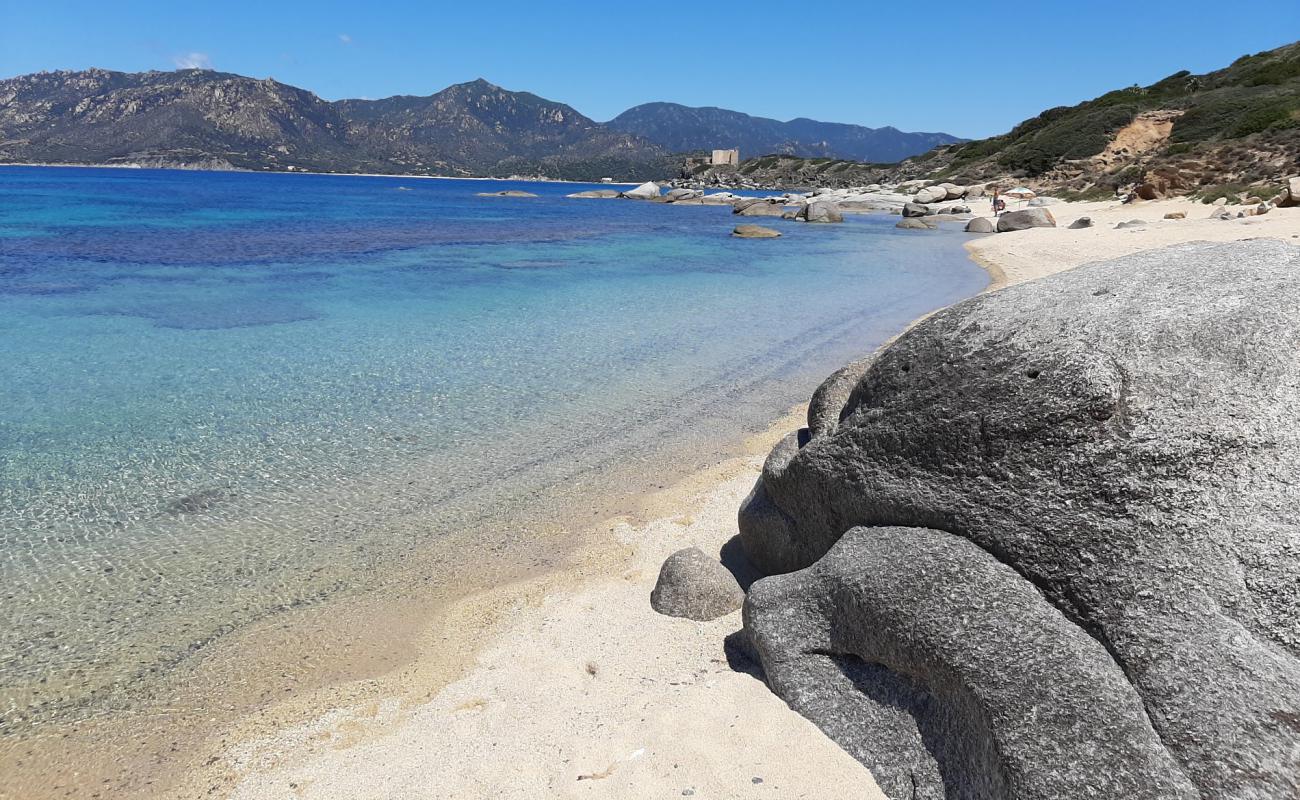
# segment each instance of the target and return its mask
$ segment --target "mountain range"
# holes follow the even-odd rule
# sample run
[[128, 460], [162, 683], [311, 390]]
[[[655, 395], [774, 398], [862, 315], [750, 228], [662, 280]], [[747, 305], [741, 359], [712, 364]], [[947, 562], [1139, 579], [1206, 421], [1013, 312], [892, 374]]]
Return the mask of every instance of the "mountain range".
[[606, 124], [610, 128], [639, 136], [673, 152], [708, 150], [716, 146], [737, 147], [745, 156], [784, 155], [820, 157], [878, 163], [893, 162], [928, 151], [937, 146], [966, 141], [946, 133], [904, 132], [892, 127], [874, 128], [848, 124], [822, 122], [806, 118], [798, 118], [785, 122], [715, 107], [690, 107], [663, 101], [631, 107]]
[[767, 152], [891, 162], [958, 139], [945, 134], [913, 133], [800, 119], [784, 123], [715, 108], [695, 109], [661, 102], [639, 106], [602, 125], [566, 105], [523, 92], [508, 91], [481, 79], [448, 87], [432, 95], [327, 101], [306, 90], [275, 81], [201, 69], [130, 73], [94, 69], [35, 73], [0, 81], [0, 163], [80, 163], [278, 170], [493, 176], [520, 174], [591, 180], [606, 176], [621, 179], [664, 178], [677, 172], [681, 152], [737, 147], [747, 156]]

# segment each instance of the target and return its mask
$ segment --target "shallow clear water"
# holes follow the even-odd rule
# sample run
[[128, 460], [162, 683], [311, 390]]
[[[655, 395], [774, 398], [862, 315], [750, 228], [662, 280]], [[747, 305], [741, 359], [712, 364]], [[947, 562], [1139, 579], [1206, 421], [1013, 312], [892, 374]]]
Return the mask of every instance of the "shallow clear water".
[[988, 279], [964, 257], [959, 234], [896, 232], [891, 218], [855, 217], [839, 227], [776, 222], [786, 236], [772, 241], [732, 240], [729, 209], [562, 198], [574, 185], [513, 185], [543, 195], [537, 199], [479, 198], [475, 192], [513, 187], [501, 182], [127, 170], [0, 168], [0, 596], [5, 624], [0, 627], [0, 731], [45, 718], [74, 717], [243, 623], [336, 593], [364, 589], [394, 560], [435, 545], [442, 535], [492, 519], [563, 518], [555, 489], [591, 484], [610, 466], [695, 450], [753, 429], [806, 396], [824, 374], [880, 343], [913, 317], [979, 291]]

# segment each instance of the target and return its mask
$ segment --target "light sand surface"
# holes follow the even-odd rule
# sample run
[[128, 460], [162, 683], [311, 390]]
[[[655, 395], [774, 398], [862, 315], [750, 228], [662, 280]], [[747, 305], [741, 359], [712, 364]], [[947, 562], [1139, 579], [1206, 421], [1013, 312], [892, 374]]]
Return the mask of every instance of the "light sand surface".
[[[1300, 208], [1275, 209], [1264, 215], [1228, 220], [1211, 219], [1210, 215], [1219, 208], [1186, 199], [1172, 199], [1122, 204], [1117, 202], [1055, 203], [1047, 206], [1057, 220], [1057, 228], [1037, 228], [1016, 232], [984, 235], [966, 244], [975, 259], [989, 270], [995, 280], [992, 289], [1037, 278], [1090, 262], [1109, 259], [1181, 242], [1202, 241], [1224, 242], [1263, 237], [1286, 239], [1300, 236]], [[1084, 215], [1090, 217], [1094, 224], [1091, 228], [1069, 230], [1068, 225]], [[1116, 230], [1114, 225], [1131, 220], [1141, 220], [1149, 224], [1142, 227]], [[1181, 211], [1187, 215], [1184, 220], [1164, 220], [1164, 214]], [[988, 202], [976, 201], [972, 207], [978, 212], [987, 212]], [[1233, 215], [1248, 207], [1228, 206]], [[1007, 210], [1015, 210], [1020, 204], [1012, 202]]]
[[651, 610], [648, 598], [662, 560], [675, 550], [693, 545], [715, 554], [736, 531], [736, 510], [755, 479], [767, 449], [785, 432], [802, 423], [802, 408], [747, 444], [747, 454], [665, 492], [653, 504], [667, 515], [643, 525], [617, 520], [606, 530], [628, 553], [622, 566], [601, 577], [553, 591], [538, 603], [523, 586], [470, 673], [418, 704], [396, 699], [332, 711], [313, 722], [237, 747], [229, 769], [236, 773], [234, 798], [398, 799], [403, 798], [884, 798], [869, 773], [806, 720], [795, 714], [756, 677], [729, 664], [722, 640], [741, 627], [739, 611], [708, 623], [664, 617]]
[[[649, 504], [660, 518], [642, 525], [618, 520], [595, 533], [605, 541], [585, 559], [580, 553], [571, 575], [549, 576], [543, 584], [500, 588], [489, 598], [466, 598], [461, 619], [491, 626], [475, 666], [455, 682], [406, 697], [335, 709], [311, 723], [247, 741], [223, 769], [239, 800], [270, 798], [600, 798], [834, 798], [883, 798], [868, 772], [769, 692], [761, 680], [729, 666], [722, 639], [740, 627], [739, 612], [707, 624], [663, 617], [650, 610], [649, 594], [664, 557], [691, 544], [714, 554], [736, 532], [735, 511], [757, 475], [766, 451], [781, 435], [801, 424], [800, 408], [748, 443], [745, 455], [664, 492]], [[1231, 221], [1210, 220], [1211, 207], [1181, 199], [1125, 205], [1110, 203], [1052, 204], [1059, 227], [979, 237], [967, 249], [994, 275], [995, 288], [1111, 257], [1185, 241], [1300, 236], [1300, 209], [1277, 209], [1263, 216]], [[440, 626], [449, 647], [470, 630], [464, 623]], [[1072, 231], [1064, 226], [1086, 214], [1096, 226]], [[1146, 219], [1143, 229], [1114, 230], [1116, 222]], [[1165, 212], [1185, 211], [1188, 219], [1164, 221]], [[488, 624], [475, 607], [493, 607]]]

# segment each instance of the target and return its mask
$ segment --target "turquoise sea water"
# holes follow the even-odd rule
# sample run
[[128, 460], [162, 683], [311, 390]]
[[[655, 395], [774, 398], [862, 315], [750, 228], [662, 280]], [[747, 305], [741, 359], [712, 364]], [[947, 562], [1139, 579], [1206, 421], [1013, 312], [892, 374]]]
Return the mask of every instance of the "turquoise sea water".
[[[92, 713], [146, 676], [165, 671], [223, 633], [282, 609], [370, 586], [390, 563], [435, 546], [449, 532], [492, 521], [526, 538], [525, 519], [564, 520], [575, 485], [601, 489], [599, 476], [613, 466], [699, 452], [758, 428], [807, 395], [828, 372], [871, 349], [919, 314], [976, 293], [988, 279], [963, 253], [960, 233], [895, 231], [892, 218], [858, 216], [837, 227], [778, 222], [785, 237], [767, 241], [732, 240], [730, 209], [563, 198], [581, 185], [99, 169], [0, 168], [0, 605], [0, 733], [38, 721]], [[474, 193], [508, 188], [536, 191], [536, 199], [479, 198]]]

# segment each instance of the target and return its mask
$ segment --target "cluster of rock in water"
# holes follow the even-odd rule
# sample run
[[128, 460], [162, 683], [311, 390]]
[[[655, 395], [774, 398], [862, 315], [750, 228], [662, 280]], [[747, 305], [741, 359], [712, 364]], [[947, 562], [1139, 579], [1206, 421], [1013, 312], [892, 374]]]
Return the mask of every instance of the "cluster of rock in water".
[[[1183, 245], [1099, 263], [977, 297], [934, 314], [880, 352], [836, 372], [813, 394], [806, 426], [775, 447], [739, 513], [740, 545], [762, 577], [744, 595], [743, 633], [771, 689], [868, 767], [890, 798], [1279, 798], [1300, 796], [1300, 321], [1300, 251], [1279, 241]], [[739, 586], [716, 561], [698, 552], [665, 563], [655, 608], [700, 619], [726, 614], [740, 602]]]
[[[566, 195], [571, 198], [622, 198], [677, 205], [728, 205], [738, 217], [768, 217], [819, 223], [841, 222], [845, 212], [885, 212], [901, 214], [902, 218], [895, 226], [900, 229], [937, 230], [939, 220], [967, 220], [964, 231], [979, 234], [1017, 231], [1037, 227], [1057, 227], [1057, 222], [1046, 206], [1053, 201], [1049, 198], [1037, 197], [1027, 200], [1027, 207], [1005, 212], [993, 218], [971, 216], [970, 201], [984, 198], [987, 192], [983, 185], [964, 186], [916, 180], [892, 186], [873, 185], [841, 189], [819, 189], [803, 193], [789, 192], [760, 198], [744, 197], [725, 191], [706, 193], [703, 189], [678, 187], [663, 193], [658, 183], [648, 182], [630, 190], [602, 189], [584, 191]], [[1300, 178], [1293, 178], [1280, 194], [1268, 201], [1250, 197], [1251, 207], [1234, 212], [1222, 207], [1221, 201], [1210, 214], [1213, 219], [1234, 219], [1265, 214], [1273, 208], [1300, 204]], [[762, 226], [742, 223], [732, 232], [736, 238], [778, 238], [781, 232]], [[1092, 227], [1091, 218], [1083, 217], [1067, 226], [1072, 229]], [[1145, 221], [1133, 220], [1116, 226], [1121, 228], [1145, 226]], [[1182, 218], [1183, 212], [1172, 212], [1164, 217], [1168, 220]]]

